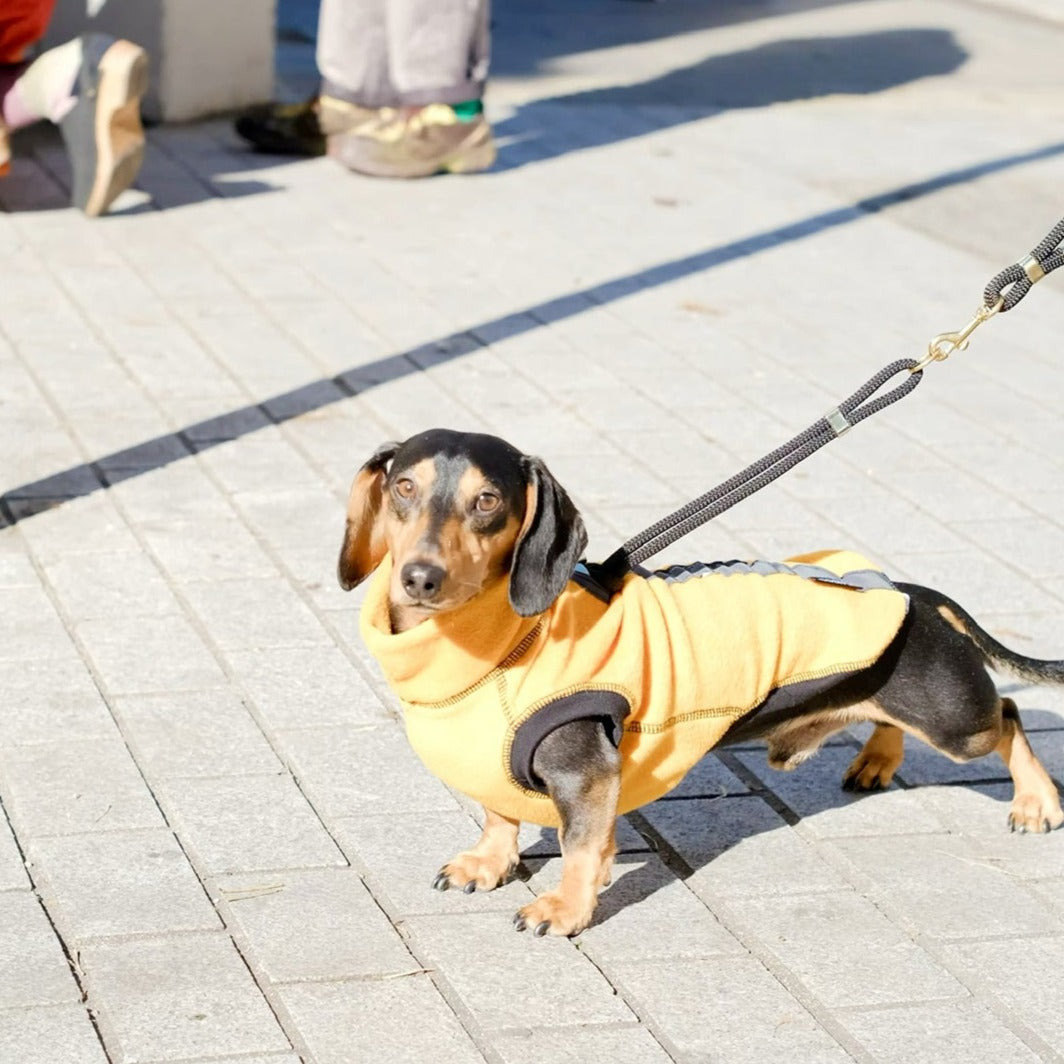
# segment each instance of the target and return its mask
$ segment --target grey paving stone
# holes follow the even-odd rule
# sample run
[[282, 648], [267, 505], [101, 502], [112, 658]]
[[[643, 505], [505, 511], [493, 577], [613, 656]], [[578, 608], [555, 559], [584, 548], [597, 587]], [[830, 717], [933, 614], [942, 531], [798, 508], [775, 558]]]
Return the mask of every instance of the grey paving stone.
[[541, 1029], [509, 1034], [494, 1039], [492, 1045], [506, 1064], [595, 1064], [622, 1060], [627, 1064], [666, 1064], [673, 1060], [645, 1027], [618, 1026], [598, 1027], [586, 1026], [555, 1031]]
[[201, 872], [209, 874], [337, 866], [346, 862], [299, 789], [288, 775], [174, 780], [161, 783], [156, 788], [179, 838]]
[[291, 444], [278, 427], [269, 425], [251, 435], [204, 452], [200, 461], [210, 468], [230, 493], [238, 493], [321, 486], [321, 476]]
[[0, 617], [0, 661], [65, 660], [74, 656], [70, 638], [43, 589], [38, 585], [7, 588], [4, 592], [4, 609]]
[[151, 779], [192, 776], [227, 776], [280, 773], [282, 766], [244, 704], [229, 690], [219, 689], [215, 691], [121, 697], [114, 700], [114, 710], [124, 733], [134, 749], [139, 765]]
[[1054, 1048], [1064, 1044], [1064, 1018], [1058, 1006], [1064, 990], [1064, 937], [1058, 935], [953, 944], [947, 951], [948, 960], [957, 964], [967, 980], [988, 990], [1007, 1012]]
[[531, 900], [530, 888], [517, 879], [488, 893], [477, 892], [469, 896], [459, 890], [435, 891], [431, 885], [441, 867], [455, 855], [473, 847], [480, 835], [480, 827], [466, 812], [457, 808], [449, 811], [339, 818], [330, 825], [334, 836], [352, 863], [363, 872], [375, 896], [381, 898], [392, 918], [419, 914], [472, 913], [487, 910], [507, 914], [499, 926], [508, 927], [509, 915]]
[[163, 827], [163, 821], [152, 795], [125, 747], [114, 734], [108, 739], [57, 741], [0, 750], [0, 779], [3, 783], [6, 807], [18, 834], [26, 837], [115, 830]]
[[828, 1009], [966, 997], [967, 991], [869, 901], [852, 891], [780, 898], [731, 899], [720, 913], [727, 927], [742, 928], [748, 942], [755, 937], [783, 968], [791, 971]]
[[31, 892], [18, 890], [0, 893], [0, 1009], [27, 1006], [78, 1002], [81, 996], [57, 937], [51, 927], [37, 897]]
[[737, 777], [714, 755], [710, 754], [700, 760], [674, 789], [668, 795], [669, 799], [690, 798], [709, 798], [748, 793], [750, 789]]
[[211, 583], [191, 582], [184, 586], [184, 593], [202, 621], [210, 631], [212, 640], [219, 646], [230, 650], [314, 645], [329, 642], [328, 637], [317, 620], [292, 591], [286, 581], [275, 580], [231, 580]]
[[[613, 883], [601, 892], [592, 926], [578, 937], [581, 946], [598, 964], [607, 966], [613, 962], [683, 957], [702, 957], [746, 952], [744, 948], [693, 893], [654, 855], [622, 855], [614, 864]], [[555, 888], [561, 880], [562, 860], [556, 858], [537, 870], [531, 884], [538, 892]]]
[[266, 720], [272, 729], [345, 725], [378, 724], [394, 719], [351, 661], [334, 645], [295, 648], [271, 648], [267, 650], [227, 651], [226, 658], [237, 681], [252, 699], [260, 716]]
[[894, 788], [882, 794], [862, 795], [842, 790], [840, 784], [844, 773], [856, 755], [856, 749], [848, 746], [828, 746], [821, 749], [813, 759], [788, 772], [779, 772], [769, 767], [763, 754], [736, 753], [742, 763], [759, 777], [770, 790], [801, 818], [801, 827], [822, 838], [856, 835], [903, 834], [943, 831], [943, 823], [926, 804], [921, 793]]
[[610, 973], [642, 1018], [666, 1044], [673, 1056], [685, 1060], [710, 1060], [778, 1062], [784, 1064], [798, 1060], [819, 1064], [841, 1064], [852, 1059], [793, 996], [753, 957], [728, 957], [708, 959], [643, 962], [614, 966]]
[[219, 920], [174, 836], [168, 831], [86, 834], [35, 840], [28, 853], [42, 898], [67, 942], [101, 936], [219, 929]]
[[[424, 958], [445, 979], [479, 1026], [485, 1029], [525, 1028], [539, 1016], [553, 1025], [582, 1024], [633, 1020], [633, 1015], [598, 969], [567, 940], [516, 933], [508, 920], [493, 912], [460, 916], [419, 916], [407, 918], [404, 928], [417, 955]], [[484, 972], [491, 972], [490, 980], [484, 980]]]
[[872, 898], [881, 898], [897, 912], [901, 924], [940, 939], [992, 936], [1048, 933], [1057, 925], [1053, 917], [1000, 862], [988, 861], [964, 839], [948, 836], [913, 836], [900, 838], [837, 840], [832, 846], [873, 882]]
[[942, 822], [950, 834], [961, 834], [983, 841], [1008, 834], [1007, 819], [1014, 788], [1010, 781], [987, 784], [968, 784], [957, 786], [926, 786], [913, 789]]
[[845, 1011], [839, 1014], [839, 1021], [876, 1061], [905, 1061], [909, 1064], [938, 1064], [950, 1060], [962, 1059], [973, 1064], [998, 1064], [1002, 1061], [1033, 1062], [1040, 1059], [981, 1004], [968, 1000], [931, 1004], [919, 1004], [886, 1009]]
[[328, 818], [385, 812], [399, 813], [454, 809], [455, 799], [444, 785], [429, 773], [411, 749], [401, 728], [390, 722], [379, 726], [354, 726], [276, 731], [277, 741], [293, 771], [321, 814]]
[[30, 885], [21, 857], [9, 824], [0, 805], [0, 890], [28, 889]]
[[26, 1064], [54, 1064], [58, 1061], [68, 1064], [108, 1064], [106, 1056], [84, 1006], [72, 1004], [4, 1011], [0, 1016], [0, 1059]]
[[75, 622], [98, 618], [172, 614], [178, 612], [178, 604], [154, 565], [140, 551], [107, 552], [99, 551], [90, 556], [68, 555], [58, 559], [45, 567], [45, 573], [67, 616]]
[[370, 976], [395, 977], [419, 967], [353, 868], [304, 872], [284, 872], [250, 877], [246, 875], [220, 878], [211, 884], [212, 895], [225, 906], [230, 927], [238, 928], [254, 956], [257, 970], [276, 983], [316, 980], [326, 981]]
[[83, 622], [75, 629], [109, 692], [113, 694], [157, 692], [200, 689], [225, 685], [225, 677], [215, 660], [194, 629], [182, 615], [167, 615], [156, 617], [116, 617]]
[[119, 1064], [287, 1050], [292, 1048], [229, 938], [221, 933], [169, 938], [139, 938], [134, 940], [90, 943], [81, 949], [80, 958], [91, 1000], [96, 1002], [101, 1030], [111, 1059]]
[[24, 545], [13, 532], [0, 533], [0, 588], [39, 587], [40, 579], [27, 554]]
[[0, 687], [5, 691], [6, 705], [4, 714], [0, 714], [0, 747], [51, 741], [58, 735], [71, 739], [111, 737], [114, 733], [114, 721], [87, 668], [81, 660], [71, 658], [65, 661], [0, 662]]
[[359, 1060], [387, 1060], [402, 1064], [421, 1064], [428, 1059], [445, 1064], [476, 1064], [484, 1059], [428, 978], [421, 975], [393, 980], [290, 985], [279, 988], [277, 994], [319, 1064], [344, 1064]]
[[1031, 732], [1029, 739], [1033, 750], [1049, 773], [1057, 783], [1058, 789], [1064, 793], [1064, 730], [1055, 730], [1043, 731], [1039, 730]]
[[144, 535], [148, 546], [170, 578], [180, 584], [196, 581], [247, 579], [267, 579], [276, 576], [276, 566], [240, 520], [227, 509], [219, 513], [211, 512], [204, 516], [158, 518], [145, 522]]
[[[234, 504], [251, 527], [273, 546], [316, 547], [321, 553], [324, 572], [334, 572], [337, 551], [342, 537], [345, 511], [344, 502], [318, 480], [318, 484], [238, 492], [234, 497]], [[335, 545], [322, 532], [332, 528]]]
[[[695, 871], [686, 883], [700, 897], [710, 902], [715, 898], [748, 895], [797, 893], [841, 889], [845, 884], [762, 799], [753, 796], [705, 800], [659, 801], [640, 811], [671, 848]], [[764, 875], [766, 869], [780, 869], [779, 875]]]
[[33, 519], [22, 523], [20, 528], [38, 563], [46, 565], [73, 554], [88, 554], [100, 552], [137, 551], [139, 545], [111, 498], [100, 491], [65, 503], [62, 507], [36, 515]]

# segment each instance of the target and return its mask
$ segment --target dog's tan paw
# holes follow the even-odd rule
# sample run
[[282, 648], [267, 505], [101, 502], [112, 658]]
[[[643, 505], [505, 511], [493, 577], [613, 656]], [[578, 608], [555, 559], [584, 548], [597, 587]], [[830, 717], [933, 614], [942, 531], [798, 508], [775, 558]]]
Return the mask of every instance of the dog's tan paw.
[[1010, 831], [1025, 833], [1046, 833], [1064, 824], [1064, 815], [1059, 798], [1054, 789], [1053, 793], [1017, 793], [1013, 800], [1008, 818]]
[[516, 930], [523, 931], [530, 928], [537, 937], [549, 934], [561, 936], [572, 936], [584, 930], [590, 924], [594, 910], [594, 904], [590, 905], [575, 904], [557, 891], [550, 891], [540, 896], [533, 902], [519, 910], [513, 921]]
[[517, 852], [480, 854], [473, 851], [467, 851], [458, 855], [441, 869], [433, 882], [435, 890], [446, 891], [452, 886], [471, 894], [478, 889], [487, 891], [503, 885], [510, 880], [518, 864]]

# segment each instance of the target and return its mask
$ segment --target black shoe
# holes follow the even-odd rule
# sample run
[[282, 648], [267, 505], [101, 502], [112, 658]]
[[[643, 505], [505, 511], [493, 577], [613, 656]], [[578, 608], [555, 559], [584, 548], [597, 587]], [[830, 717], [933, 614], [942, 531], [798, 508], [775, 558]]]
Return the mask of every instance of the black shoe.
[[318, 102], [316, 97], [302, 103], [288, 104], [271, 103], [252, 106], [238, 116], [234, 124], [235, 132], [259, 151], [271, 154], [314, 156], [325, 154], [326, 142], [319, 123]]
[[148, 88], [148, 55], [142, 47], [125, 40], [118, 40], [99, 34], [88, 34], [83, 37], [82, 63], [73, 89], [77, 101], [59, 124], [71, 164], [73, 177], [72, 204], [92, 217], [102, 214], [119, 194], [134, 182], [143, 161], [145, 138], [139, 114], [140, 99]]

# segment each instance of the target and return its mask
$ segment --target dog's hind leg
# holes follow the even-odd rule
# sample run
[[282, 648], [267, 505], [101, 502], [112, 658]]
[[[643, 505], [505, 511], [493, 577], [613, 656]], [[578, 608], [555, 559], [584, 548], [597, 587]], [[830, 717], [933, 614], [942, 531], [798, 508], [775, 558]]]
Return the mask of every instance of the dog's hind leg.
[[842, 785], [845, 790], [870, 791], [888, 788], [904, 756], [904, 735], [902, 729], [892, 724], [877, 723], [871, 735], [844, 775]]
[[1047, 832], [1064, 824], [1064, 814], [1056, 786], [1033, 752], [1023, 729], [1017, 709], [1011, 699], [1004, 698], [1002, 702], [1002, 721], [1001, 736], [995, 748], [1006, 764], [1015, 786], [1015, 791], [1008, 819], [1010, 830], [1025, 832]]

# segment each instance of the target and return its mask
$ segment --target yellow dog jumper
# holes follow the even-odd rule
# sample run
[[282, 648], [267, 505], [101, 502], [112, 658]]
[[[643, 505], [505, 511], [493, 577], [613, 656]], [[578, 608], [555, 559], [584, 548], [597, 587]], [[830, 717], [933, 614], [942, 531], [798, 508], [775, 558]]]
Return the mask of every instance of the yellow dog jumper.
[[416, 752], [434, 774], [495, 812], [522, 821], [558, 826], [558, 812], [531, 768], [536, 744], [557, 725], [584, 717], [600, 718], [622, 753], [621, 813], [665, 795], [738, 719], [763, 707], [796, 704], [875, 662], [898, 632], [907, 611], [908, 598], [858, 554], [835, 552], [796, 558], [787, 563], [730, 563], [676, 567], [648, 575], [628, 574], [621, 590], [606, 603], [572, 579], [548, 612], [530, 619], [516, 615], [503, 580], [466, 603], [396, 635], [390, 629], [387, 598], [391, 561], [387, 558], [373, 578], [361, 614], [361, 634], [403, 704], [407, 733]]

